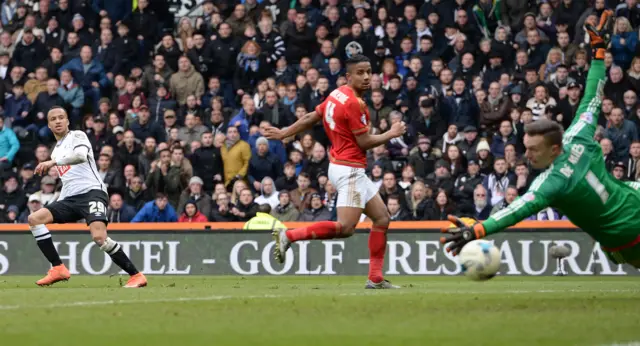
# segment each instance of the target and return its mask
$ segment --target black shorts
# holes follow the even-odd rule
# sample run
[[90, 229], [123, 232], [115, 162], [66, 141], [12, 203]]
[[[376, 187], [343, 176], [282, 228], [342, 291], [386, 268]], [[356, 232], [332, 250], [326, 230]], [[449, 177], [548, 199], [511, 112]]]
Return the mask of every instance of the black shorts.
[[53, 214], [53, 223], [74, 223], [84, 219], [88, 225], [96, 221], [101, 221], [108, 225], [108, 220], [106, 215], [106, 211], [108, 204], [108, 196], [104, 191], [95, 189], [80, 195], [69, 196], [63, 200], [54, 202], [44, 207], [48, 209]]

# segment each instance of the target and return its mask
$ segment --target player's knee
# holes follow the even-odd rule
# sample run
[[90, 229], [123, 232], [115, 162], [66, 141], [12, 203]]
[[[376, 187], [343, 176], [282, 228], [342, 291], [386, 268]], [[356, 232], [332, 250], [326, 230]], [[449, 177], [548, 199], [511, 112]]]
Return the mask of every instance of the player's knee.
[[29, 214], [31, 215], [28, 215], [28, 222], [29, 226], [34, 226], [38, 223], [35, 222], [37, 221], [35, 216], [33, 214]]
[[101, 234], [97, 235], [93, 235], [92, 238], [94, 242], [97, 245], [101, 247], [105, 242], [107, 237], [106, 238], [106, 234]]
[[388, 228], [388, 227], [390, 223], [390, 217], [389, 213], [385, 211], [385, 213], [379, 217], [374, 220], [373, 221], [374, 226], [378, 226], [381, 227]]
[[356, 224], [347, 223], [340, 223], [340, 232], [338, 233], [338, 237], [343, 238], [349, 237], [353, 235], [355, 232], [356, 228]]

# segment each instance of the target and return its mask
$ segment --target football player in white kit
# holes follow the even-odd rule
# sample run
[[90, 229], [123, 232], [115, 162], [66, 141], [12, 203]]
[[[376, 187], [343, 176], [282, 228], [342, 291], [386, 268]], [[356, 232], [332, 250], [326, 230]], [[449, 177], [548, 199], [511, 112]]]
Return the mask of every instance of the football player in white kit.
[[97, 173], [97, 169], [91, 144], [83, 131], [69, 131], [69, 120], [68, 115], [64, 108], [56, 106], [51, 109], [47, 115], [48, 126], [53, 133], [57, 141], [50, 160], [39, 164], [36, 168], [35, 174], [46, 175], [51, 167], [56, 167], [63, 184], [62, 190], [58, 200], [29, 215], [28, 220], [31, 231], [37, 242], [39, 248], [52, 265], [46, 276], [36, 282], [37, 285], [45, 286], [70, 279], [70, 273], [62, 262], [53, 244], [51, 235], [45, 225], [51, 223], [61, 223], [76, 222], [84, 218], [89, 227], [93, 241], [105, 252], [110, 256], [113, 262], [129, 274], [130, 278], [124, 287], [131, 288], [143, 287], [147, 285], [147, 281], [144, 275], [138, 271], [119, 244], [107, 236], [107, 222], [106, 212], [108, 197], [106, 187]]

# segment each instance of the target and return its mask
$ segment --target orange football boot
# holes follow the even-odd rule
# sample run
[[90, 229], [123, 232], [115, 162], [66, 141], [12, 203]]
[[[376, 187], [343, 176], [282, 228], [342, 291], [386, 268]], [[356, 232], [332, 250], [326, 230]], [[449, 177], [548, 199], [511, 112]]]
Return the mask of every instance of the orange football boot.
[[124, 288], [139, 288], [147, 286], [147, 280], [145, 276], [141, 273], [138, 273], [132, 276], [131, 276]]
[[37, 281], [36, 280], [36, 284], [40, 286], [48, 286], [56, 283], [60, 281], [66, 281], [70, 279], [70, 274], [68, 270], [64, 264], [60, 264], [62, 265], [55, 266], [50, 269], [45, 277]]

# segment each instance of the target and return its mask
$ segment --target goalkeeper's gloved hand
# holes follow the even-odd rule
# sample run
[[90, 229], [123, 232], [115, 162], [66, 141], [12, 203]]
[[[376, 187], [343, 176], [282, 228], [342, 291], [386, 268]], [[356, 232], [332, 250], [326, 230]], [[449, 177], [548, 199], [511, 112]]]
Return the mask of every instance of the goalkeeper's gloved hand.
[[453, 228], [446, 227], [441, 229], [441, 232], [447, 234], [439, 239], [441, 244], [452, 243], [446, 250], [456, 256], [469, 241], [483, 238], [486, 234], [484, 227], [481, 223], [476, 220], [472, 220], [473, 222], [469, 224], [457, 217], [452, 215], [448, 215], [448, 220], [457, 226]]
[[585, 24], [585, 28], [590, 38], [590, 43], [592, 50], [592, 55], [595, 60], [603, 60], [605, 55], [606, 50], [610, 42], [611, 36], [611, 30], [610, 28], [614, 11], [606, 10], [601, 15], [599, 24], [595, 27], [593, 22]]

